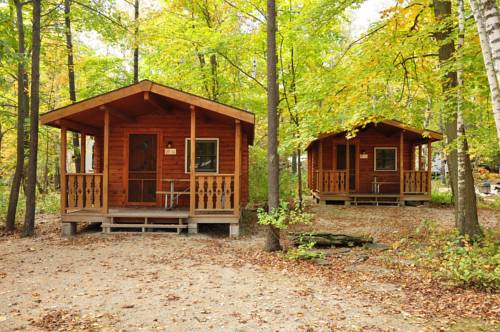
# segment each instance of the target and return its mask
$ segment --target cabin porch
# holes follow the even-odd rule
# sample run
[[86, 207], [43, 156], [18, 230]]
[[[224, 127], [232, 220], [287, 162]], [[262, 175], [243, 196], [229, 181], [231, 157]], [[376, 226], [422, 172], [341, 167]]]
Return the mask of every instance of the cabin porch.
[[[341, 134], [330, 135], [315, 141], [308, 147], [309, 186], [314, 199], [319, 203], [354, 205], [370, 204], [377, 205], [398, 205], [403, 206], [408, 202], [420, 202], [426, 204], [431, 200], [432, 184], [432, 142], [437, 139], [433, 137], [423, 137], [420, 133], [402, 128], [397, 128], [390, 122], [390, 126], [383, 123], [378, 125], [371, 125], [361, 130], [355, 138], [347, 139]], [[376, 156], [385, 156], [387, 163], [379, 163]]]
[[[238, 236], [241, 206], [246, 202], [248, 195], [248, 145], [253, 143], [254, 117], [251, 113], [147, 81], [143, 81], [134, 85], [113, 91], [42, 115], [41, 122], [60, 129], [60, 153], [61, 217], [64, 235], [71, 235], [75, 233], [77, 223], [84, 222], [101, 223], [104, 232], [127, 229], [142, 231], [174, 229], [178, 232], [185, 228], [190, 233], [197, 233], [198, 224], [209, 223], [229, 224], [230, 235]], [[78, 133], [81, 159], [73, 161], [68, 150], [74, 150], [69, 143], [69, 132]]]

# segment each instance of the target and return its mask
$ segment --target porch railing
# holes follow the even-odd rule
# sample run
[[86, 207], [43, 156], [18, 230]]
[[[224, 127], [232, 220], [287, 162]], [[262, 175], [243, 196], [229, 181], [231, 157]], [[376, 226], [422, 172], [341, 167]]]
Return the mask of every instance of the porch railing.
[[430, 182], [429, 175], [427, 171], [417, 171], [411, 170], [413, 171], [404, 171], [404, 194], [420, 194], [429, 192], [429, 186]]
[[94, 210], [102, 209], [102, 195], [103, 173], [68, 173], [65, 175], [66, 187], [66, 209], [96, 209]]
[[234, 211], [234, 174], [201, 175], [196, 174], [196, 185], [196, 201], [195, 210], [202, 213], [206, 212], [225, 211]]
[[322, 177], [319, 171], [314, 172], [313, 177], [314, 189], [320, 192], [327, 193], [347, 193], [347, 170], [322, 170]]

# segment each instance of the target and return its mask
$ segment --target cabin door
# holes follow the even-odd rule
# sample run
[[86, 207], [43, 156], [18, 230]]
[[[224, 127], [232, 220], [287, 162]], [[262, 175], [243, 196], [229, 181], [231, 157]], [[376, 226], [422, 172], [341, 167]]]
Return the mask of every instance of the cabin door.
[[[356, 187], [356, 176], [357, 172], [356, 167], [357, 167], [356, 158], [356, 145], [350, 143], [349, 148], [349, 186], [350, 191], [355, 191]], [[346, 145], [342, 144], [338, 144], [336, 148], [336, 170], [346, 170], [347, 168], [346, 149]]]
[[128, 195], [127, 199], [129, 204], [144, 205], [152, 205], [156, 202], [157, 180], [157, 134], [130, 134], [129, 137], [128, 183]]

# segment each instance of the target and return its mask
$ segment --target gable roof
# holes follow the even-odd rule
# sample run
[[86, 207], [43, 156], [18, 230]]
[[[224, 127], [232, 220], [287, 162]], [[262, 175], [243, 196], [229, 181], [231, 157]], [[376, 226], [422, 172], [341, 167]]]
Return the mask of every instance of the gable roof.
[[206, 98], [176, 89], [147, 80], [144, 80], [137, 83], [105, 93], [48, 112], [41, 115], [40, 119], [42, 124], [52, 125], [56, 121], [75, 114], [99, 107], [111, 102], [116, 101], [129, 96], [143, 92], [149, 92], [183, 103], [191, 105], [217, 113], [237, 119], [253, 126], [255, 123], [255, 115], [245, 110], [210, 100]]
[[[443, 134], [439, 132], [427, 129], [420, 129], [406, 124], [400, 121], [389, 119], [377, 121], [372, 121], [367, 123], [358, 125], [352, 128], [351, 130], [357, 129], [361, 129], [371, 124], [376, 125], [380, 123], [392, 127], [396, 128], [413, 133], [414, 134], [419, 135], [423, 138], [428, 138], [431, 142], [438, 141], [443, 139]], [[318, 138], [310, 142], [306, 148], [306, 151], [314, 143], [321, 139], [342, 134], [348, 132], [348, 130], [343, 130], [319, 135]]]

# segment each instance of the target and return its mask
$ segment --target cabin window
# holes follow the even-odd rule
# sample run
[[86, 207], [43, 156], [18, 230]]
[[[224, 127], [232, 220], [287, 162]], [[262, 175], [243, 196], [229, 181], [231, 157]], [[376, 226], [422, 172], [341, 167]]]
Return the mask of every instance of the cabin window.
[[388, 148], [375, 148], [375, 154], [374, 163], [375, 171], [397, 171], [397, 148], [393, 147]]
[[[216, 173], [218, 172], [219, 150], [219, 143], [218, 139], [207, 139], [204, 138], [200, 139], [196, 139], [196, 143], [195, 152], [196, 156], [195, 163], [196, 169], [195, 167], [196, 172], [205, 172]], [[186, 139], [185, 164], [186, 173], [190, 173], [190, 139]]]

